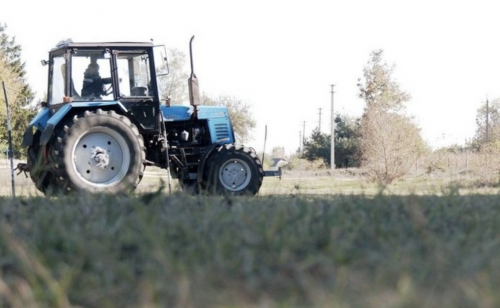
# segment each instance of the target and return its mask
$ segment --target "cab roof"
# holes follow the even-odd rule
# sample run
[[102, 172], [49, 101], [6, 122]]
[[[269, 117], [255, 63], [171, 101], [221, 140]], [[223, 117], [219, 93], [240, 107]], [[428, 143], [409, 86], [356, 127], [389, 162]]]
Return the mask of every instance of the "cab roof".
[[156, 46], [151, 42], [73, 42], [70, 40], [66, 40], [64, 41], [60, 41], [51, 51], [62, 49], [71, 48], [124, 48], [145, 47], [151, 47]]

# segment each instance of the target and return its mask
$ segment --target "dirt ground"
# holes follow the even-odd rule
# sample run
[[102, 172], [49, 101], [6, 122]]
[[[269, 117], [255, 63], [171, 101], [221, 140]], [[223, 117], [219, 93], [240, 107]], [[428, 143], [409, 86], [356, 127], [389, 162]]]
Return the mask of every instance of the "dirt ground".
[[[306, 193], [327, 194], [339, 192], [348, 192], [353, 193], [360, 189], [357, 183], [357, 176], [346, 172], [342, 170], [335, 170], [334, 176], [332, 177], [329, 170], [324, 170], [294, 171], [284, 170], [282, 180], [275, 177], [265, 177], [259, 195], [278, 194], [287, 194]], [[156, 191], [161, 185], [168, 187], [168, 179], [166, 170], [154, 167], [147, 167], [145, 173], [144, 177], [136, 190], [137, 193]], [[15, 193], [16, 196], [42, 196], [43, 194], [38, 191], [28, 174], [20, 173], [16, 170], [13, 177]], [[12, 176], [10, 160], [4, 159], [0, 159], [0, 196], [12, 196]], [[171, 180], [171, 190], [176, 191], [179, 189], [177, 185], [177, 180]], [[26, 162], [15, 160], [13, 164], [15, 168], [19, 162]], [[165, 193], [168, 193], [168, 189], [165, 189]]]
[[[12, 182], [14, 182], [14, 188], [16, 196], [39, 196], [43, 195], [36, 188], [28, 173], [26, 176], [22, 171], [19, 175], [19, 171], [15, 169], [13, 179], [12, 177], [11, 164], [10, 160], [4, 159], [0, 159], [0, 196], [12, 196]], [[147, 168], [143, 179], [139, 185], [137, 190], [138, 192], [154, 190], [160, 186], [162, 179], [166, 184], [167, 180], [167, 175], [166, 171], [158, 168]], [[14, 160], [13, 166], [16, 168], [17, 164], [26, 161]], [[176, 181], [172, 181], [172, 188], [177, 190]]]

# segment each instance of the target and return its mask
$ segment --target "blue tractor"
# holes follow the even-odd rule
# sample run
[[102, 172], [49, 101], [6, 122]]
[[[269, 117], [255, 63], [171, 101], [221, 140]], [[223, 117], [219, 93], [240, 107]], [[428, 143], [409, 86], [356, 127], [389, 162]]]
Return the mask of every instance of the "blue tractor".
[[143, 177], [146, 166], [156, 166], [167, 170], [173, 178], [178, 180], [182, 189], [194, 193], [253, 195], [259, 191], [264, 176], [279, 176], [281, 171], [264, 171], [261, 161], [252, 148], [236, 145], [232, 124], [226, 107], [210, 106], [200, 106], [198, 86], [192, 63], [191, 40], [190, 44], [191, 74], [189, 81], [190, 106], [170, 105], [169, 99], [162, 100], [160, 79], [168, 73], [165, 46], [156, 46], [151, 42], [78, 43], [69, 41], [62, 42], [49, 52], [49, 60], [41, 62], [48, 65], [48, 98], [37, 115], [31, 121], [24, 135], [23, 144], [28, 150], [27, 168], [38, 190], [46, 194], [68, 193], [77, 191], [120, 193], [134, 189]]

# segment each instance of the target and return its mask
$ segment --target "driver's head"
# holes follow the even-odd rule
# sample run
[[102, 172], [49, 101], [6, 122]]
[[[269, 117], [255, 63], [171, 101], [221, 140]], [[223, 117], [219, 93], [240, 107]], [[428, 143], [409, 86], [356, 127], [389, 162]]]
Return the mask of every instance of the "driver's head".
[[90, 63], [85, 73], [86, 75], [93, 76], [99, 76], [99, 65], [96, 63]]

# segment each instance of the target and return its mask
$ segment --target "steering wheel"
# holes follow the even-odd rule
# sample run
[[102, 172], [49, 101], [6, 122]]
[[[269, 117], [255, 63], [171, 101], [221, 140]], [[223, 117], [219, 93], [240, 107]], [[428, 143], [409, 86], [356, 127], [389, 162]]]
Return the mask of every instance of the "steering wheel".
[[148, 91], [147, 87], [139, 86], [135, 87], [134, 86], [131, 90], [131, 95], [134, 96], [147, 96], [146, 92]]
[[103, 95], [106, 96], [112, 94], [113, 92], [112, 84], [109, 84], [109, 85], [107, 88], [105, 84], [103, 84]]

